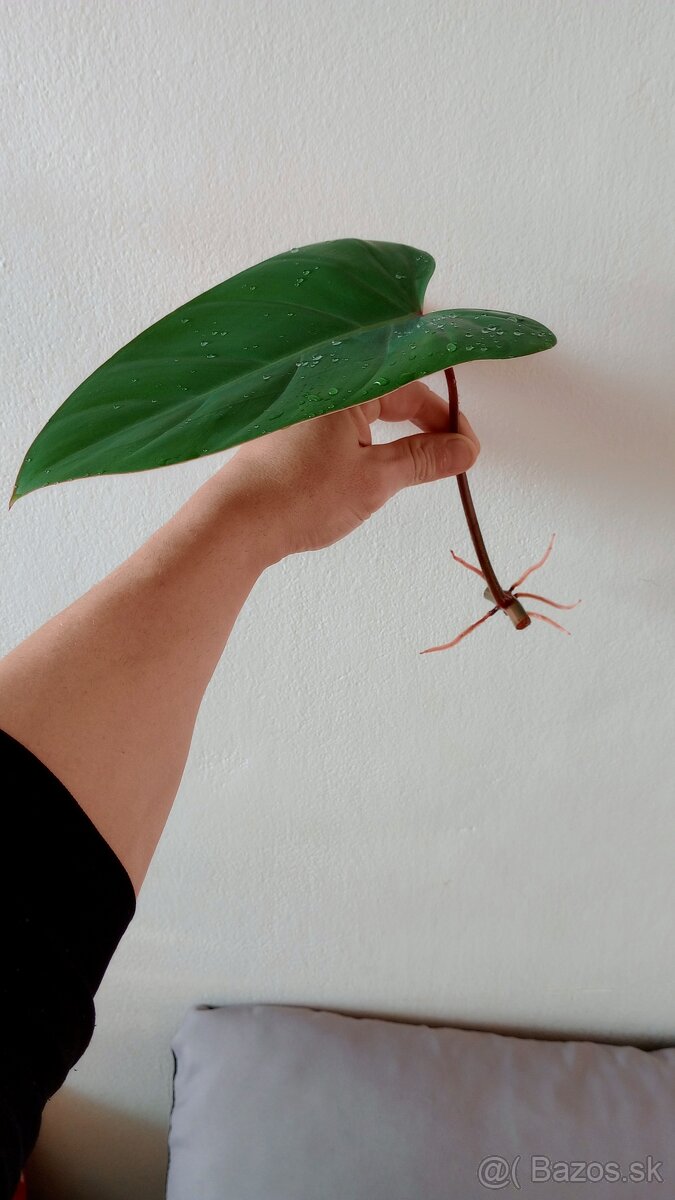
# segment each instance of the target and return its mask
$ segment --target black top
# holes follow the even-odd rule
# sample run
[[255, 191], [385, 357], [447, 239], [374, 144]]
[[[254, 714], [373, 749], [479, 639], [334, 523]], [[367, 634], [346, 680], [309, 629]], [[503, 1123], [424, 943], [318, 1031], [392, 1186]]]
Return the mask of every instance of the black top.
[[0, 728], [0, 919], [2, 964], [0, 978], [0, 1200], [11, 1200], [18, 1184], [22, 1166], [36, 1143], [45, 1102], [57, 1091], [90, 1042], [95, 1024], [94, 996], [118, 944], [135, 913], [136, 899], [132, 883], [122, 863], [68, 790], [32, 752]]

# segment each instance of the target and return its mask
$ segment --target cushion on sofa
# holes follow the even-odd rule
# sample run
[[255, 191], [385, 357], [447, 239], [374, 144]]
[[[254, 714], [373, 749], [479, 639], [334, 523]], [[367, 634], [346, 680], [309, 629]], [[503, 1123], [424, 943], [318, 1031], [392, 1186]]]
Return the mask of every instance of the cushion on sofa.
[[166, 1200], [453, 1200], [497, 1194], [565, 1200], [592, 1195], [597, 1200], [675, 1195], [675, 1049], [653, 1051], [581, 1041], [556, 1042], [350, 1016], [296, 1007], [262, 1005], [222, 1007], [198, 1006], [187, 1013], [172, 1043], [175, 1065]]

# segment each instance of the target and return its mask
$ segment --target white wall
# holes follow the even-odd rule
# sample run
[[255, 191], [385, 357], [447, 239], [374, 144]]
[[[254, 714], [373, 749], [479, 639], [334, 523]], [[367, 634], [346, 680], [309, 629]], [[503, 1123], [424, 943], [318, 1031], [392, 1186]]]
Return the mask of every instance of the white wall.
[[[2, 109], [8, 159], [2, 191], [4, 307], [0, 551], [3, 574], [0, 649], [3, 654], [117, 565], [173, 513], [228, 455], [161, 471], [73, 482], [33, 494], [7, 512], [11, 486], [27, 445], [76, 384], [142, 328], [213, 284], [292, 245], [349, 236], [407, 242], [431, 252], [438, 262], [425, 307], [486, 306], [530, 314], [555, 330], [560, 344], [540, 357], [459, 367], [461, 400], [483, 444], [471, 481], [489, 549], [507, 578], [538, 557], [556, 530], [557, 548], [534, 590], [583, 605], [566, 617], [570, 638], [540, 624], [517, 636], [500, 616], [450, 653], [420, 656], [484, 611], [479, 583], [450, 561], [450, 548], [473, 557], [453, 480], [403, 491], [353, 536], [326, 550], [282, 562], [261, 578], [242, 613], [203, 704], [181, 789], [128, 930], [98, 994], [97, 1033], [66, 1087], [47, 1107], [36, 1178], [61, 1161], [53, 1199], [154, 1200], [162, 1195], [172, 1070], [169, 1042], [187, 1007], [200, 1002], [284, 1002], [483, 1026], [613, 1038], [675, 1040], [673, 930], [673, 372], [672, 9], [666, 0], [186, 0], [6, 1], [0, 14], [5, 50]], [[417, 431], [379, 425], [378, 442]]]

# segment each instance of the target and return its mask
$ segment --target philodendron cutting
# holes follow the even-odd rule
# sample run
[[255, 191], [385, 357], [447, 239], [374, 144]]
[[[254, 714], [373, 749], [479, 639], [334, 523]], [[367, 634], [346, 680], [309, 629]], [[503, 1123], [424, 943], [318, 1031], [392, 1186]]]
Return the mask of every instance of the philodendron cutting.
[[[187, 461], [236, 446], [281, 428], [342, 408], [352, 407], [442, 369], [447, 379], [450, 403], [449, 432], [458, 432], [458, 398], [453, 366], [466, 361], [520, 357], [553, 347], [557, 341], [551, 330], [529, 318], [507, 312], [458, 309], [422, 313], [423, 296], [436, 264], [430, 254], [400, 243], [342, 239], [291, 249], [229, 278], [163, 317], [114, 354], [76, 388], [36, 436], [21, 465], [9, 505], [40, 487], [94, 475], [130, 473]], [[481, 569], [467, 565], [484, 578], [493, 609], [452, 642], [431, 650], [448, 648], [501, 608], [519, 630], [529, 625], [532, 616], [549, 621], [540, 614], [526, 612], [513, 592], [525, 576], [506, 591], [500, 587], [484, 546], [465, 475], [459, 475], [460, 495]]]

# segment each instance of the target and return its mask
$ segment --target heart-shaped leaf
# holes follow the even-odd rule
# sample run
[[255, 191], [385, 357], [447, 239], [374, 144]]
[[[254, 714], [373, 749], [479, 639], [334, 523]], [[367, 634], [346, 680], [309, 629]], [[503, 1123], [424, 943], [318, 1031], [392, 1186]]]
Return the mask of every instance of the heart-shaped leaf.
[[239, 445], [277, 429], [339, 409], [354, 406], [434, 372], [469, 360], [516, 357], [551, 348], [557, 340], [550, 330], [532, 319], [510, 313], [455, 309], [422, 314], [423, 295], [436, 264], [430, 255], [408, 245], [355, 239], [342, 239], [293, 249], [247, 269], [189, 301], [142, 332], [83, 381], [53, 415], [33, 441], [20, 468], [11, 501], [50, 484], [96, 475], [135, 472], [190, 460]]

